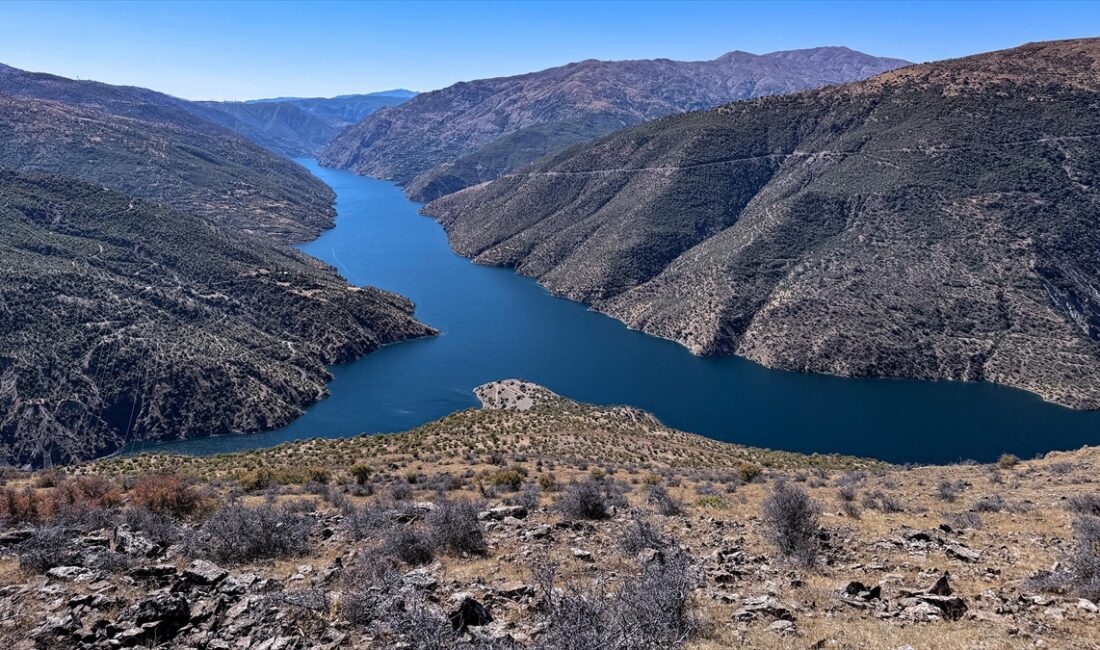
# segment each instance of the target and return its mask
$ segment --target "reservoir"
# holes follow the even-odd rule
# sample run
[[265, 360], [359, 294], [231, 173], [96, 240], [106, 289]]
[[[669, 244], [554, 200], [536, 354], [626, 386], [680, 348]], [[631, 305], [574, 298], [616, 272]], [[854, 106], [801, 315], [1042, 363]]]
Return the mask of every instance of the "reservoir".
[[473, 387], [495, 379], [518, 378], [539, 383], [566, 397], [599, 404], [627, 404], [652, 412], [669, 426], [725, 441], [793, 451], [854, 454], [898, 462], [990, 461], [1006, 451], [1025, 458], [1047, 451], [1100, 443], [1100, 412], [1081, 412], [1046, 403], [1030, 393], [990, 384], [886, 379], [850, 379], [770, 370], [742, 358], [699, 358], [678, 344], [630, 330], [617, 321], [568, 300], [553, 297], [533, 281], [506, 269], [480, 266], [452, 253], [440, 225], [418, 214], [420, 205], [407, 200], [399, 186], [300, 161], [336, 191], [337, 226], [300, 249], [334, 266], [352, 284], [375, 286], [407, 296], [416, 303], [416, 318], [442, 331], [440, 336], [388, 346], [353, 363], [332, 368], [331, 395], [284, 429], [257, 434], [218, 437], [144, 446], [144, 450], [204, 454], [247, 450], [310, 437], [331, 437], [405, 430], [476, 404]]

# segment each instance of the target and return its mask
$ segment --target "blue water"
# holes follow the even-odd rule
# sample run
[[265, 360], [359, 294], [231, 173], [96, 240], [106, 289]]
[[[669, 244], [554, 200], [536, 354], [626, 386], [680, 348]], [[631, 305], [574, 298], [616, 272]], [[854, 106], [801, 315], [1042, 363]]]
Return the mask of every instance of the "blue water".
[[286, 428], [260, 434], [209, 438], [165, 444], [144, 449], [202, 454], [246, 450], [309, 437], [332, 437], [407, 429], [476, 403], [471, 392], [476, 385], [496, 379], [521, 378], [540, 383], [569, 398], [600, 404], [629, 404], [652, 412], [668, 425], [726, 441], [804, 452], [836, 452], [875, 457], [898, 462], [987, 461], [1006, 451], [1025, 457], [1047, 451], [1100, 443], [1100, 413], [1075, 411], [1045, 403], [1031, 394], [990, 384], [841, 378], [769, 370], [740, 358], [698, 358], [675, 343], [641, 334], [578, 303], [552, 297], [537, 284], [506, 269], [478, 266], [452, 253], [441, 226], [424, 217], [395, 185], [300, 161], [337, 192], [337, 226], [301, 249], [335, 266], [351, 283], [377, 286], [407, 296], [416, 303], [416, 318], [443, 331], [441, 336], [392, 345], [349, 365], [332, 368], [331, 395]]

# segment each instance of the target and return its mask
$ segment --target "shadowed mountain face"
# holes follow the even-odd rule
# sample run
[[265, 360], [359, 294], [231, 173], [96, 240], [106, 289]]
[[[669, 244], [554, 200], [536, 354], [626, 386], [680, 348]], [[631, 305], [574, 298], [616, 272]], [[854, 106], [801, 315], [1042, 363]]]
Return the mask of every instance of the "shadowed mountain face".
[[497, 177], [550, 153], [646, 120], [678, 112], [710, 108], [734, 100], [798, 91], [823, 85], [860, 79], [906, 64], [899, 60], [874, 57], [844, 48], [831, 47], [756, 55], [734, 51], [713, 61], [693, 62], [654, 60], [609, 62], [590, 60], [520, 76], [463, 82], [438, 91], [421, 94], [401, 106], [382, 110], [342, 133], [321, 152], [320, 163], [406, 184], [410, 197], [425, 201]]
[[404, 298], [374, 289], [349, 287], [324, 265], [309, 257], [224, 231], [199, 218], [167, 209], [101, 187], [59, 177], [0, 171], [0, 402], [0, 460], [22, 462], [69, 461], [104, 453], [132, 440], [159, 440], [258, 430], [283, 425], [300, 414], [303, 407], [326, 395], [327, 364], [350, 360], [390, 342], [432, 333], [411, 318], [412, 305]]
[[88, 81], [78, 81], [0, 66], [0, 166], [18, 170], [46, 172], [74, 177], [207, 218], [237, 231], [259, 234], [281, 241], [305, 241], [331, 225], [334, 216], [332, 191], [303, 168], [194, 113], [195, 107], [189, 102], [141, 88], [116, 86]]
[[388, 91], [380, 93], [341, 96], [332, 98], [285, 98], [239, 102], [197, 102], [191, 103], [195, 112], [244, 136], [279, 154], [289, 157], [313, 157], [343, 129], [358, 122], [379, 109], [400, 104], [415, 94], [408, 91]]
[[656, 120], [547, 158], [516, 174], [442, 198], [424, 209], [442, 221], [456, 250], [483, 263], [513, 266], [559, 294], [581, 300], [645, 332], [677, 340], [699, 354], [740, 354], [772, 367], [853, 376], [894, 376], [992, 381], [1026, 389], [1068, 406], [1100, 409], [1100, 194], [1100, 39], [1035, 44], [957, 60], [903, 68], [860, 83], [752, 101]]

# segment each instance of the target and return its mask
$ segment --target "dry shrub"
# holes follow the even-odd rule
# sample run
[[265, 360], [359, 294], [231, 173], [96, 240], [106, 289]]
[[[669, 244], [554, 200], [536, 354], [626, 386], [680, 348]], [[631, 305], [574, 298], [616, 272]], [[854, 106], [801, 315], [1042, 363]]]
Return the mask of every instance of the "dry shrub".
[[208, 499], [194, 488], [187, 479], [173, 474], [148, 474], [138, 478], [130, 491], [131, 504], [135, 507], [144, 509], [159, 514], [183, 518], [194, 515], [208, 507]]

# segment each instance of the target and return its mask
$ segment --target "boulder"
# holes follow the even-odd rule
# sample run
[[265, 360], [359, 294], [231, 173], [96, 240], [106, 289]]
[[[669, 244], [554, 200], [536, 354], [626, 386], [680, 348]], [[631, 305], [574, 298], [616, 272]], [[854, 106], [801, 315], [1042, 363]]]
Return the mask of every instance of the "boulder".
[[183, 579], [191, 583], [199, 585], [215, 585], [225, 578], [229, 574], [226, 570], [211, 562], [202, 559], [192, 561], [182, 574]]
[[450, 613], [448, 617], [453, 629], [459, 633], [464, 633], [469, 627], [478, 627], [486, 625], [493, 621], [492, 617], [486, 607], [471, 597], [467, 596], [462, 599], [457, 609]]
[[734, 612], [733, 616], [736, 620], [747, 621], [762, 617], [794, 621], [792, 613], [775, 598], [767, 595], [747, 598], [738, 610]]

